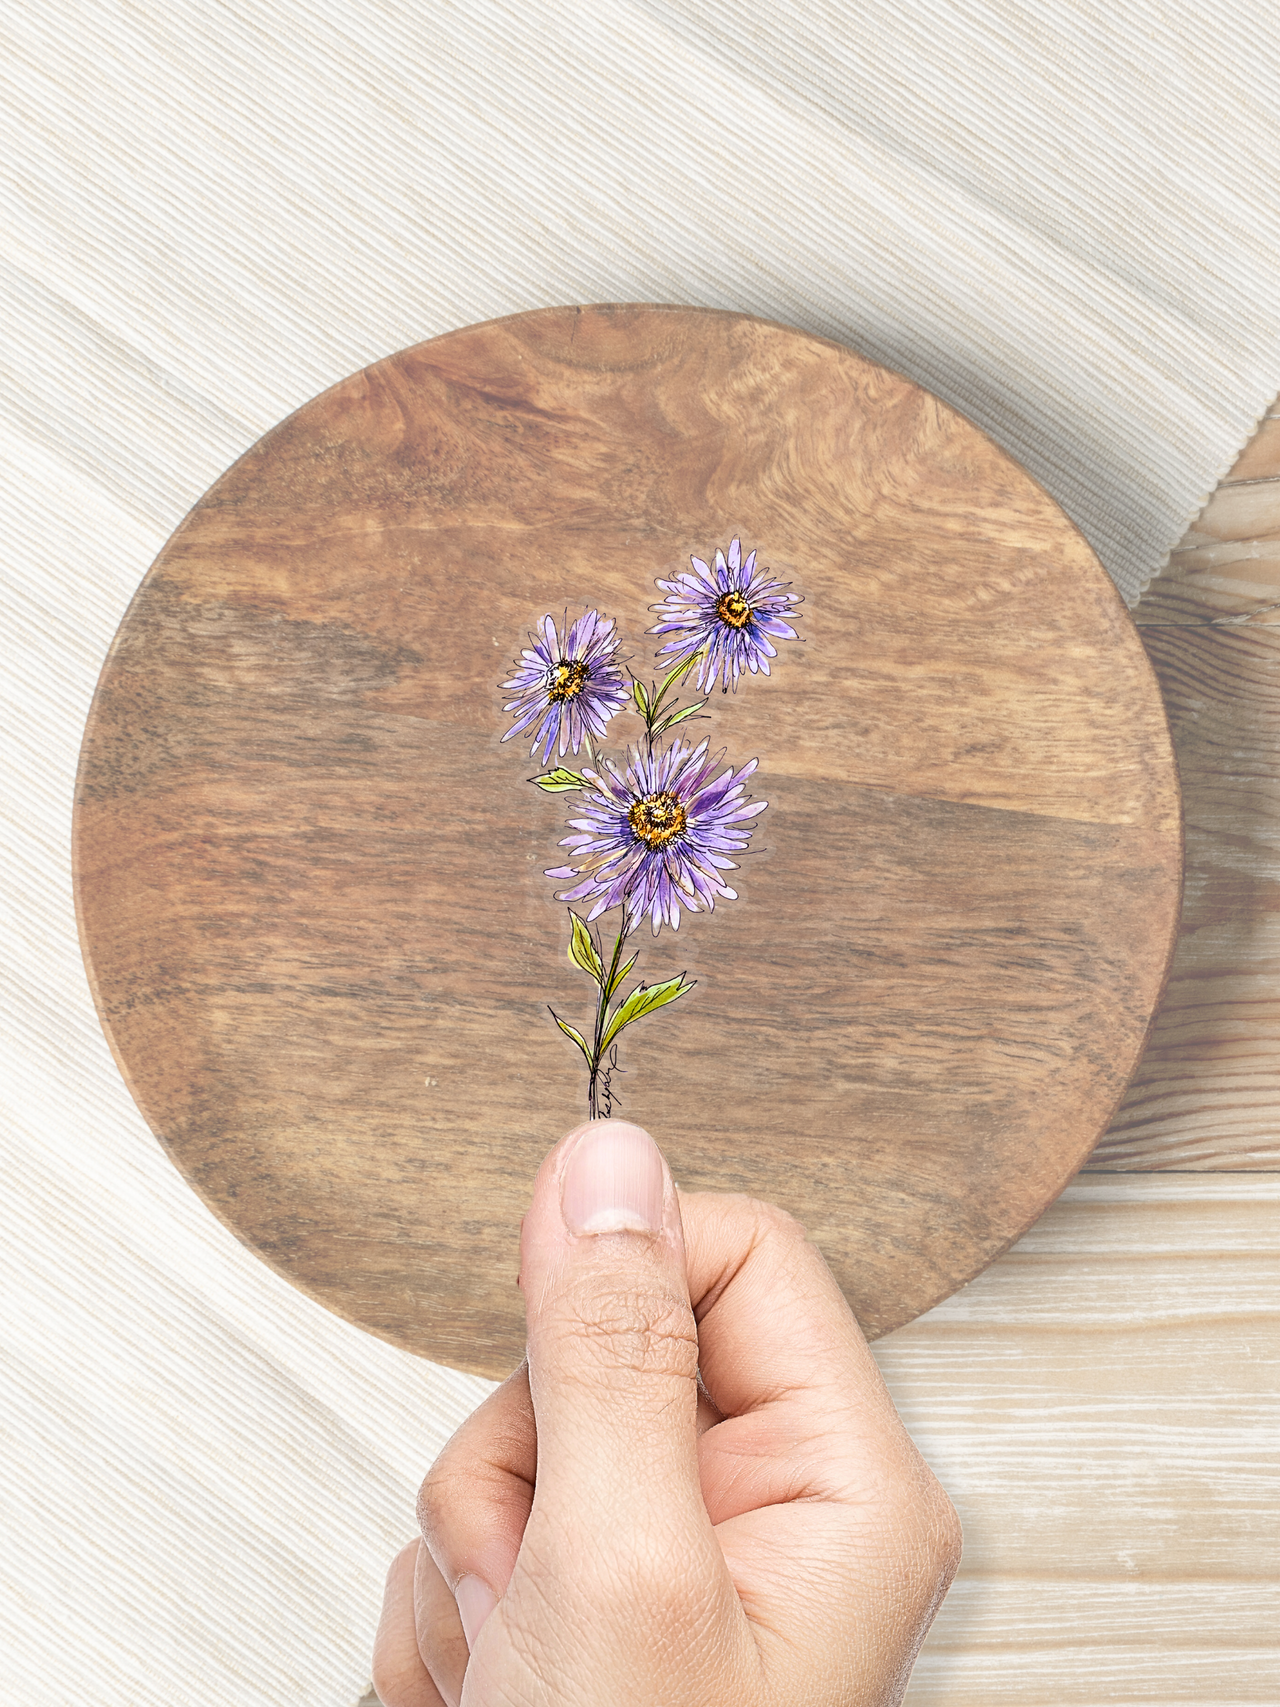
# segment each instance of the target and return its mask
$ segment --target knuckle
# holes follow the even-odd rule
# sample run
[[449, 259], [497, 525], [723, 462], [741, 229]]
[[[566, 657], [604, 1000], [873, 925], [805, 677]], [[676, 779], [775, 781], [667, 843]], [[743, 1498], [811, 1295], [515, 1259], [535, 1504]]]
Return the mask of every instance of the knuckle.
[[963, 1550], [963, 1529], [959, 1515], [952, 1501], [938, 1483], [933, 1511], [932, 1535], [934, 1556], [945, 1581], [949, 1583], [959, 1567]]
[[620, 1624], [632, 1633], [658, 1631], [663, 1641], [677, 1645], [690, 1639], [711, 1621], [710, 1615], [720, 1603], [719, 1574], [706, 1568], [709, 1561], [687, 1537], [640, 1523], [586, 1540], [577, 1553], [579, 1583], [594, 1621], [603, 1627]]
[[416, 1509], [417, 1520], [423, 1537], [429, 1541], [443, 1526], [450, 1510], [456, 1507], [458, 1500], [466, 1495], [468, 1479], [457, 1472], [452, 1464], [446, 1451], [432, 1466], [421, 1484], [417, 1498]]
[[416, 1668], [399, 1658], [389, 1658], [375, 1650], [371, 1668], [371, 1682], [382, 1707], [410, 1707], [416, 1693], [418, 1680]]
[[795, 1242], [807, 1242], [807, 1230], [793, 1215], [773, 1204], [759, 1199], [749, 1199], [761, 1234], [770, 1234]]
[[794, 1246], [808, 1243], [808, 1235], [804, 1226], [788, 1212], [768, 1201], [748, 1196], [726, 1199], [726, 1206], [735, 1205], [734, 1214], [745, 1219], [751, 1235], [750, 1242], [754, 1248], [771, 1241]]
[[697, 1328], [688, 1301], [658, 1290], [636, 1288], [604, 1294], [589, 1294], [575, 1300], [572, 1316], [564, 1325], [579, 1352], [585, 1351], [597, 1365], [642, 1376], [661, 1376], [695, 1380], [698, 1360]]
[[612, 1599], [625, 1618], [632, 1621], [640, 1612], [653, 1629], [663, 1632], [666, 1640], [689, 1641], [697, 1629], [708, 1623], [708, 1604], [716, 1598], [707, 1581], [693, 1578], [683, 1558], [656, 1547], [648, 1549], [632, 1549], [630, 1555], [617, 1562]]
[[949, 1585], [959, 1565], [963, 1546], [963, 1535], [959, 1516], [950, 1498], [929, 1469], [921, 1463], [921, 1474], [911, 1478], [911, 1486], [903, 1488], [897, 1504], [894, 1527], [904, 1547], [904, 1556], [912, 1561], [922, 1588], [930, 1593]]

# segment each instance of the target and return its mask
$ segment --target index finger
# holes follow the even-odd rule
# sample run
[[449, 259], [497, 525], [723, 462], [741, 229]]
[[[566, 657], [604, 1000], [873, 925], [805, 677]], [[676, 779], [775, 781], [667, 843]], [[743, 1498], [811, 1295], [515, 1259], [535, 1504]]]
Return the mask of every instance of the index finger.
[[[961, 1537], [954, 1509], [907, 1435], [851, 1310], [817, 1248], [796, 1221], [766, 1203], [708, 1194], [681, 1199], [691, 1300], [698, 1323], [700, 1373], [712, 1400], [725, 1416], [698, 1441], [700, 1488], [721, 1549], [779, 1699], [846, 1699], [850, 1679], [898, 1679], [892, 1698], [898, 1701], [916, 1651], [959, 1562]], [[824, 1663], [826, 1688], [816, 1686]]]
[[[691, 1299], [698, 1324], [700, 1374], [712, 1402], [729, 1419], [755, 1418], [749, 1437], [741, 1428], [725, 1431], [714, 1445], [723, 1449], [734, 1438], [746, 1457], [759, 1452], [757, 1471], [738, 1478], [734, 1502], [741, 1510], [759, 1476], [793, 1478], [788, 1491], [755, 1487], [756, 1495], [783, 1499], [818, 1493], [833, 1497], [852, 1491], [862, 1465], [884, 1468], [886, 1460], [914, 1466], [917, 1457], [853, 1314], [819, 1251], [794, 1219], [772, 1206], [745, 1197], [706, 1193], [681, 1195]], [[800, 1442], [821, 1440], [822, 1451], [795, 1451]], [[803, 1471], [813, 1484], [796, 1488], [794, 1477]]]

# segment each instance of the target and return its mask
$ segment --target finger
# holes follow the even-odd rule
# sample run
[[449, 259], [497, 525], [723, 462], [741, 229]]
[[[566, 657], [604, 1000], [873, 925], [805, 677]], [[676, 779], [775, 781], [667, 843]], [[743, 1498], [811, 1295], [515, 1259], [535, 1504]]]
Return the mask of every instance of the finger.
[[[776, 1682], [796, 1672], [800, 1653], [824, 1654], [835, 1669], [820, 1689], [809, 1676], [810, 1698], [825, 1698], [841, 1676], [907, 1675], [913, 1655], [958, 1565], [960, 1540], [957, 1516], [901, 1423], [847, 1302], [802, 1227], [780, 1211], [745, 1198], [707, 1195], [683, 1198], [691, 1293], [699, 1324], [703, 1377], [712, 1400], [726, 1416], [699, 1439], [704, 1496], [729, 1568], [751, 1610], [762, 1655]], [[822, 1593], [797, 1596], [797, 1566]], [[785, 1623], [791, 1639], [777, 1642], [772, 1632]], [[871, 1621], [858, 1610], [871, 1603], [879, 1610]]]
[[446, 1707], [459, 1707], [469, 1652], [458, 1603], [427, 1547], [423, 1545], [418, 1548], [413, 1588], [418, 1651]]
[[423, 1539], [443, 1580], [453, 1597], [469, 1647], [485, 1618], [506, 1590], [521, 1545], [533, 1495], [537, 1447], [527, 1365], [523, 1365], [470, 1415], [442, 1450], [423, 1483], [418, 1500], [418, 1517]]
[[696, 1454], [698, 1337], [688, 1294], [678, 1200], [663, 1158], [647, 1132], [627, 1122], [606, 1119], [581, 1127], [551, 1153], [539, 1174], [522, 1232], [521, 1270], [527, 1310], [530, 1381], [538, 1435], [538, 1496], [597, 1513], [602, 1524], [617, 1524], [624, 1504], [651, 1512], [655, 1487], [664, 1489], [687, 1519], [700, 1507]]
[[419, 1652], [415, 1622], [414, 1581], [417, 1558], [423, 1547], [416, 1539], [398, 1553], [392, 1563], [387, 1576], [382, 1612], [374, 1645], [372, 1679], [375, 1691], [383, 1707], [445, 1707]]
[[851, 1376], [880, 1416], [889, 1417], [893, 1408], [857, 1322], [820, 1252], [795, 1219], [769, 1204], [736, 1194], [682, 1194], [690, 1291], [699, 1326], [703, 1329], [702, 1376], [715, 1403], [727, 1414], [739, 1414], [786, 1390], [807, 1395], [848, 1391]]
[[887, 1466], [911, 1468], [920, 1463], [849, 1306], [821, 1255], [797, 1222], [772, 1206], [739, 1196], [696, 1194], [682, 1197], [691, 1294], [699, 1328], [701, 1373], [710, 1398], [727, 1419], [703, 1436], [703, 1455], [735, 1449], [741, 1460], [735, 1476], [705, 1489], [713, 1520], [787, 1499], [860, 1497], [870, 1480], [882, 1479]]
[[581, 1127], [552, 1152], [540, 1171], [522, 1230], [521, 1273], [527, 1311], [529, 1375], [537, 1435], [537, 1478], [524, 1544], [501, 1614], [501, 1630], [536, 1620], [545, 1640], [565, 1657], [588, 1653], [599, 1676], [629, 1676], [630, 1699], [666, 1699], [671, 1655], [678, 1654], [688, 1687], [680, 1699], [720, 1699], [727, 1689], [745, 1694], [759, 1667], [750, 1631], [701, 1495], [698, 1459], [698, 1337], [689, 1298], [678, 1198], [664, 1160], [647, 1132], [626, 1122], [607, 1120]]
[[724, 1415], [712, 1401], [699, 1370], [698, 1383], [697, 1420], [697, 1430], [699, 1437], [712, 1427], [724, 1421]]

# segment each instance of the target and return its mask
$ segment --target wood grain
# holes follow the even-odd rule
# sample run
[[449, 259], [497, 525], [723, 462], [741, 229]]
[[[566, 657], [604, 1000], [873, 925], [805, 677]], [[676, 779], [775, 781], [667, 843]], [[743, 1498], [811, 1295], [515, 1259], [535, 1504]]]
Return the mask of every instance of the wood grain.
[[1081, 1176], [1016, 1246], [972, 1285], [874, 1348], [909, 1429], [957, 1504], [965, 1529], [964, 1563], [922, 1652], [907, 1695], [907, 1707], [1097, 1707], [1098, 1703], [1272, 1704], [1280, 1697], [1280, 1648], [1273, 1614], [1280, 1585], [1280, 1261], [1275, 1238], [1280, 1179], [1263, 1176]]
[[595, 603], [619, 618], [626, 650], [643, 659], [653, 582], [737, 533], [805, 594], [804, 644], [734, 699], [714, 704], [713, 739], [759, 761], [769, 804], [736, 902], [643, 949], [648, 980], [688, 967], [700, 984], [684, 1008], [634, 1031], [622, 1106], [660, 1133], [682, 1185], [749, 1189], [796, 1210], [825, 1250], [871, 1335], [902, 1323], [976, 1273], [1052, 1200], [1105, 1126], [1136, 1059], [1166, 967], [1180, 883], [1178, 801], [1164, 716], [1145, 655], [1115, 591], [1078, 535], [1039, 488], [973, 427], [915, 387], [835, 345], [741, 316], [675, 309], [551, 310], [448, 335], [356, 374], [268, 434], [199, 504], [146, 577], [108, 660], [86, 736], [76, 810], [77, 887], [83, 938], [101, 1015], [134, 1095], [193, 1183], [237, 1232], [309, 1292], [378, 1334], [461, 1368], [501, 1373], [523, 1349], [515, 1234], [537, 1161], [582, 1109], [582, 1078], [544, 1010], [585, 1005], [564, 953], [565, 913], [546, 880], [564, 808], [524, 785], [528, 760], [501, 742], [500, 682], [527, 629], [547, 611]]
[[1143, 1059], [1111, 1128], [1090, 1161], [1092, 1167], [1274, 1169], [1280, 1163], [1280, 419], [1267, 419], [1134, 613], [1167, 704], [1183, 784], [1186, 831], [1186, 878], [1180, 934], [1171, 977]]

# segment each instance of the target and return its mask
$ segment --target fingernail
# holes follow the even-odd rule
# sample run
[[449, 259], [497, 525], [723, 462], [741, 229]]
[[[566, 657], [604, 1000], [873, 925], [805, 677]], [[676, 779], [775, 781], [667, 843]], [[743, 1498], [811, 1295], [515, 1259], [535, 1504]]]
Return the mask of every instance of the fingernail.
[[562, 1181], [562, 1211], [567, 1228], [575, 1234], [597, 1234], [621, 1231], [659, 1232], [663, 1223], [665, 1171], [661, 1154], [646, 1131], [626, 1121], [606, 1120], [587, 1126], [567, 1159]]
[[455, 1596], [469, 1652], [474, 1648], [475, 1642], [484, 1623], [497, 1605], [497, 1597], [489, 1586], [481, 1579], [473, 1575], [466, 1575], [460, 1579], [455, 1590]]

